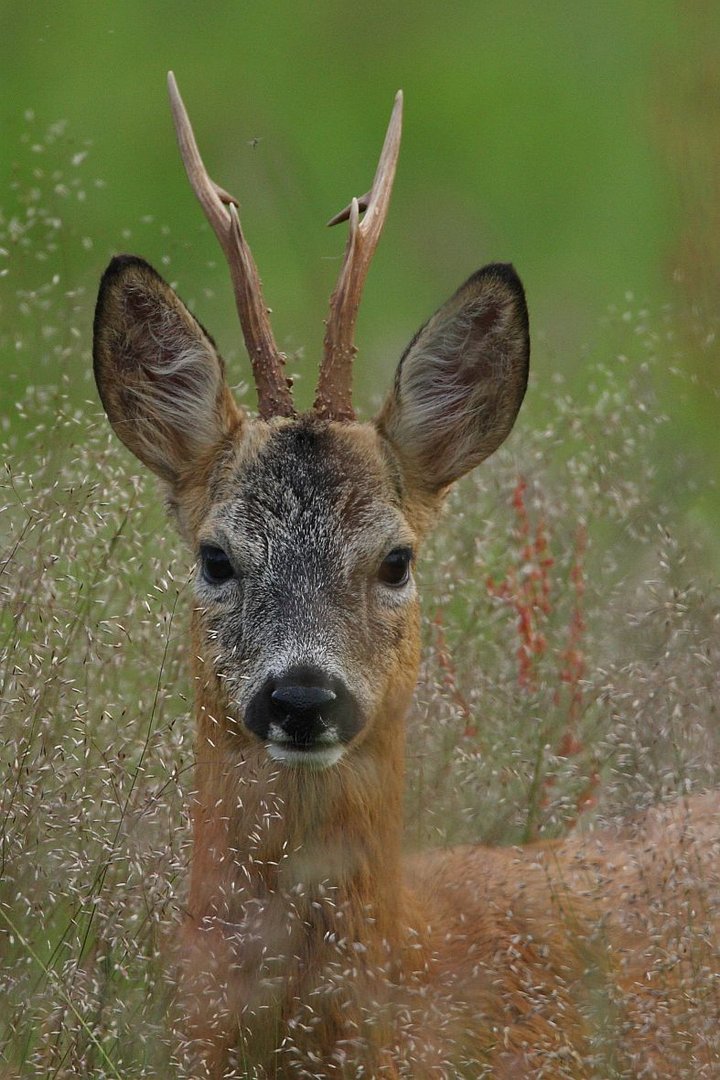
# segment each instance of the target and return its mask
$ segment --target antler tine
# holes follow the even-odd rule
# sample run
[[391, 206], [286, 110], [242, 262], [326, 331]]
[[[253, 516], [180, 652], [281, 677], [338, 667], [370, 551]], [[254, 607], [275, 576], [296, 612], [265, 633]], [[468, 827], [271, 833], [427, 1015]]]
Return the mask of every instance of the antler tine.
[[[329, 226], [349, 219], [349, 233], [342, 267], [336, 287], [331, 297], [324, 341], [324, 355], [320, 371], [314, 409], [318, 416], [335, 419], [354, 419], [351, 397], [352, 364], [356, 350], [353, 340], [359, 305], [365, 278], [385, 221], [398, 160], [402, 125], [403, 94], [399, 90], [396, 96], [383, 147], [371, 189], [362, 199], [353, 199], [349, 206], [330, 220]], [[359, 214], [365, 211], [362, 221]]]
[[289, 383], [283, 373], [284, 357], [275, 344], [255, 262], [243, 235], [237, 210], [237, 200], [217, 185], [209, 176], [201, 158], [190, 121], [173, 74], [168, 72], [168, 89], [179, 149], [189, 182], [222, 248], [229, 266], [237, 308], [258, 394], [258, 405], [260, 416], [267, 419], [273, 416], [291, 416], [295, 414]]

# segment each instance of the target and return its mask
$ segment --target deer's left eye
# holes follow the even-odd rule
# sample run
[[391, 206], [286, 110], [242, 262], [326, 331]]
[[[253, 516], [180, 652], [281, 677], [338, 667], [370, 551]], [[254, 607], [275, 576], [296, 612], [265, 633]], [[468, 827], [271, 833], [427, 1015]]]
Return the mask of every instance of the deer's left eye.
[[226, 553], [220, 548], [210, 545], [202, 545], [200, 552], [200, 558], [203, 577], [208, 584], [215, 585], [222, 584], [235, 576], [235, 571]]
[[396, 588], [403, 586], [409, 581], [412, 558], [412, 552], [410, 548], [395, 548], [383, 559], [378, 572], [378, 579], [382, 584]]

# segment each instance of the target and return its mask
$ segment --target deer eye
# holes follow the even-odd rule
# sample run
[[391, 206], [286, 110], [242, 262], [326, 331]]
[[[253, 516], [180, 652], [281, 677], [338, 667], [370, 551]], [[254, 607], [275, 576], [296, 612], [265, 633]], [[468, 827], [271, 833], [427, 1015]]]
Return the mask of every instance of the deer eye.
[[226, 553], [220, 548], [210, 545], [202, 545], [200, 552], [200, 558], [203, 577], [208, 584], [215, 585], [222, 584], [235, 576], [235, 571]]
[[382, 584], [396, 588], [403, 586], [409, 581], [412, 552], [410, 548], [395, 548], [383, 559], [378, 572], [378, 579]]

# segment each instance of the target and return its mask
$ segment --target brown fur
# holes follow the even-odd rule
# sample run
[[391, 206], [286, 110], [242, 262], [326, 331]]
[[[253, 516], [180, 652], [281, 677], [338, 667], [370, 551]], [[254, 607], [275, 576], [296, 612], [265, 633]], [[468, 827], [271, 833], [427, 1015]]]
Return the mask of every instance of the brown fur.
[[[176, 369], [165, 361], [181, 331], [215, 374], [223, 365], [200, 327], [147, 266], [131, 259], [113, 268], [103, 285], [96, 321], [96, 370], [102, 398], [117, 433], [164, 481], [182, 535], [195, 553], [205, 543], [223, 546], [239, 568], [225, 593], [198, 580], [191, 649], [198, 721], [192, 874], [183, 947], [184, 1024], [193, 1077], [500, 1077], [668, 1076], [701, 1046], [697, 1024], [715, 1008], [711, 987], [701, 1011], [691, 1012], [699, 971], [717, 949], [718, 867], [717, 795], [653, 813], [624, 830], [520, 849], [457, 848], [403, 861], [401, 852], [405, 721], [419, 660], [419, 611], [413, 584], [392, 593], [378, 585], [377, 568], [392, 545], [408, 545], [417, 554], [450, 482], [491, 453], [509, 432], [524, 392], [527, 369], [527, 319], [520, 284], [508, 268], [488, 268], [473, 277], [418, 335], [401, 363], [396, 383], [376, 424], [329, 423], [310, 417], [254, 421], [235, 406], [225, 385], [192, 368], [199, 394], [196, 438], [183, 408], [174, 427], [169, 409]], [[325, 768], [280, 764], [245, 723], [245, 709], [281, 655], [306, 656], [342, 671], [363, 722], [337, 763]], [[127, 385], [162, 385], [162, 415], [155, 415], [152, 394], [128, 398]], [[137, 424], [161, 433], [156, 441], [136, 438]], [[136, 320], [138, 290], [149, 312]], [[333, 573], [332, 589], [318, 574]]]

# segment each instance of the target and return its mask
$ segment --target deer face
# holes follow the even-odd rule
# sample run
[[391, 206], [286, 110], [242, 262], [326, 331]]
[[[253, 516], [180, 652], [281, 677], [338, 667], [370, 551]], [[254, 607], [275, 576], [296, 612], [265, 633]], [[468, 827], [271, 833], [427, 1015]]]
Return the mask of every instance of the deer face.
[[351, 744], [361, 741], [386, 692], [392, 674], [402, 662], [416, 619], [417, 600], [411, 565], [419, 538], [406, 513], [402, 476], [390, 447], [371, 425], [329, 423], [309, 418], [271, 422], [249, 421], [237, 437], [230, 459], [214, 470], [214, 500], [196, 531], [195, 542], [198, 558], [195, 586], [203, 637], [222, 678], [229, 706], [251, 737], [264, 742], [271, 757], [284, 764], [333, 765]]
[[417, 673], [418, 607], [413, 571], [420, 543], [450, 483], [493, 451], [508, 434], [525, 391], [528, 355], [527, 316], [520, 282], [509, 267], [491, 266], [472, 277], [418, 333], [400, 362], [394, 385], [377, 420], [370, 424], [324, 420], [315, 414], [258, 421], [236, 406], [224, 379], [224, 366], [211, 340], [166, 283], [142, 260], [124, 256], [111, 263], [101, 285], [95, 321], [95, 371], [101, 398], [115, 430], [128, 447], [163, 480], [179, 528], [197, 561], [194, 578], [196, 643], [216, 685], [217, 723], [235, 739], [286, 766], [328, 767], [382, 738], [383, 717], [404, 714]]

